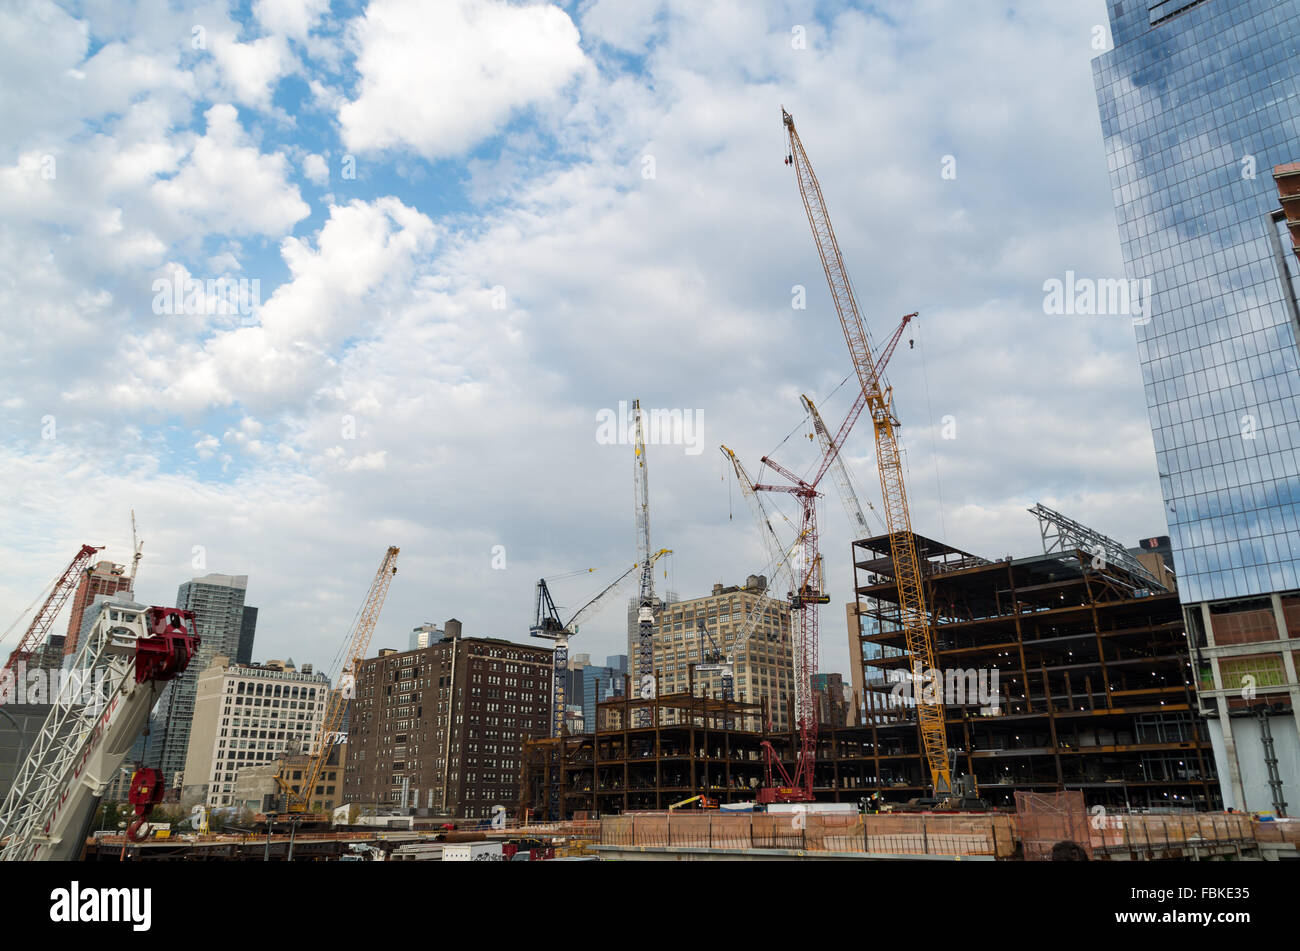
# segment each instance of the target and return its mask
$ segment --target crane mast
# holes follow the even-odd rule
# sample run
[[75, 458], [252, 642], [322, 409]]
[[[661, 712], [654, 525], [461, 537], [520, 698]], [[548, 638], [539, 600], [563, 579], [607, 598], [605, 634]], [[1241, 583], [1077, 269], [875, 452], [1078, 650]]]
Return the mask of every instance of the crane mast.
[[336, 688], [329, 693], [316, 751], [310, 758], [303, 772], [302, 784], [295, 790], [290, 788], [286, 797], [288, 811], [292, 813], [307, 812], [318, 780], [328, 760], [332, 748], [340, 738], [339, 733], [344, 716], [354, 692], [357, 669], [367, 650], [397, 567], [398, 547], [390, 545], [373, 579], [365, 600], [355, 622]]
[[[893, 408], [892, 388], [884, 383], [875, 361], [821, 189], [790, 114], [782, 110], [790, 148], [786, 161], [796, 172], [800, 193], [855, 370], [869, 409], [874, 431], [883, 504], [899, 598], [900, 618], [911, 663], [928, 672], [937, 668], [918, 555], [913, 537], [897, 431], [899, 424]], [[925, 756], [936, 796], [951, 790], [944, 711], [942, 701], [918, 691], [917, 708]]]
[[[650, 545], [648, 479], [644, 422], [639, 399], [633, 401], [633, 415], [635, 431], [634, 448], [634, 493], [638, 556], [637, 561], [642, 567], [638, 597], [638, 637], [636, 657], [640, 697], [647, 699], [656, 694], [653, 667], [653, 640], [656, 600], [653, 583], [653, 567], [650, 561]], [[650, 726], [650, 712], [642, 709], [638, 714], [638, 726]]]

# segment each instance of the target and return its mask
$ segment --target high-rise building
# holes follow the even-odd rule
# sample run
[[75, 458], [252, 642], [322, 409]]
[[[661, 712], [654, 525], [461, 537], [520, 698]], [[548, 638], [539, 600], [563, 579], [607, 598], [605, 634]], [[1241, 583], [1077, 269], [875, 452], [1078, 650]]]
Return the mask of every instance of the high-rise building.
[[850, 724], [850, 709], [846, 697], [845, 684], [841, 673], [815, 673], [811, 679], [812, 696], [817, 706], [818, 723], [837, 726], [845, 726]]
[[443, 633], [433, 622], [427, 622], [411, 630], [408, 642], [408, 650], [416, 650], [425, 648], [442, 639]]
[[83, 629], [90, 629], [83, 622], [86, 609], [92, 605], [98, 595], [112, 596], [119, 593], [132, 594], [132, 580], [127, 576], [125, 566], [105, 560], [97, 563], [82, 575], [73, 598], [67, 631], [63, 644], [63, 655], [68, 656], [75, 654]]
[[552, 650], [493, 638], [461, 637], [459, 621], [450, 621], [442, 639], [424, 648], [402, 652], [387, 649], [360, 664], [352, 707], [343, 801], [424, 810], [459, 817], [490, 817], [497, 805], [512, 810], [518, 798], [523, 740], [548, 736], [552, 663]]
[[1114, 47], [1094, 60], [1093, 71], [1128, 281], [1151, 283], [1134, 323], [1178, 587], [1199, 680], [1199, 704], [1209, 723], [1225, 805], [1241, 809], [1275, 809], [1300, 799], [1300, 689], [1295, 638], [1300, 637], [1300, 328], [1300, 284], [1290, 266], [1282, 209], [1270, 169], [1300, 157], [1300, 0], [1107, 0]]
[[[709, 596], [666, 604], [658, 618], [652, 655], [658, 695], [684, 692], [691, 686], [721, 697], [721, 672], [696, 673], [693, 668], [707, 661], [703, 654], [715, 645], [725, 655], [733, 651], [737, 637], [752, 610], [760, 611], [752, 636], [736, 654], [733, 672], [735, 699], [765, 703], [775, 730], [785, 730], [793, 723], [794, 679], [790, 610], [788, 602], [768, 597], [766, 577], [750, 575], [744, 587], [715, 584]], [[700, 634], [699, 623], [703, 620], [707, 634]], [[637, 695], [637, 685], [633, 682], [632, 694]]]
[[200, 647], [193, 663], [164, 689], [151, 719], [149, 743], [144, 755], [146, 764], [162, 770], [167, 789], [175, 788], [178, 774], [184, 770], [190, 736], [198, 678], [218, 657], [237, 658], [245, 625], [244, 601], [247, 585], [247, 575], [226, 575], [213, 573], [181, 584], [178, 589], [177, 606], [195, 613], [195, 629], [201, 639]]
[[204, 802], [213, 809], [238, 805], [235, 786], [241, 769], [269, 764], [289, 752], [316, 752], [330, 684], [323, 675], [301, 672], [278, 661], [244, 665], [219, 655], [198, 677], [184, 771], [185, 783], [181, 799], [185, 803]]
[[252, 664], [252, 659], [258, 613], [258, 607], [244, 605], [240, 633], [235, 662], [241, 664]]

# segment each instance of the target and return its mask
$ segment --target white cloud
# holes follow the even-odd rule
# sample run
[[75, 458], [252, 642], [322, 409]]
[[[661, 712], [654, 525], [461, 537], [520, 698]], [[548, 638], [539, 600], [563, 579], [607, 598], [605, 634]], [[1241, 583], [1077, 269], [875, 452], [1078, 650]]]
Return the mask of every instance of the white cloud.
[[330, 177], [328, 166], [324, 157], [318, 154], [312, 153], [305, 157], [302, 164], [303, 174], [313, 183], [321, 187], [328, 186]]
[[222, 88], [238, 103], [265, 109], [270, 107], [275, 88], [281, 78], [296, 68], [297, 62], [283, 36], [274, 35], [266, 36], [248, 42], [240, 42], [231, 35], [221, 32], [210, 35], [208, 42], [212, 57], [220, 68]]
[[179, 224], [230, 234], [282, 235], [311, 212], [296, 187], [288, 182], [288, 162], [282, 154], [267, 155], [259, 151], [241, 127], [235, 107], [218, 103], [206, 111], [207, 132], [196, 140], [185, 164], [174, 177], [155, 183], [151, 189], [159, 205]]
[[351, 30], [360, 78], [356, 98], [342, 105], [338, 113], [346, 147], [358, 151], [405, 147], [431, 158], [459, 154], [499, 130], [516, 109], [553, 97], [585, 63], [577, 29], [564, 11], [550, 4], [516, 5], [490, 0], [448, 2], [430, 5], [416, 0], [372, 0], [364, 16], [353, 22]]
[[256, 0], [253, 6], [253, 14], [266, 30], [300, 40], [305, 39], [310, 29], [314, 27], [329, 10], [331, 0]]

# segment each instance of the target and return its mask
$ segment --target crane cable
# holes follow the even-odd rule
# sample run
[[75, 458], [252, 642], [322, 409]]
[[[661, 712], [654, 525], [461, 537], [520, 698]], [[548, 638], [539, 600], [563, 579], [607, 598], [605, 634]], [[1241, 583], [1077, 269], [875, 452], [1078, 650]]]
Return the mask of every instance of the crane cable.
[[916, 324], [916, 336], [922, 364], [923, 376], [932, 451], [942, 538], [948, 539], [946, 527], [938, 451], [934, 433], [934, 418], [932, 408], [924, 343], [921, 333], [921, 323], [918, 316]]

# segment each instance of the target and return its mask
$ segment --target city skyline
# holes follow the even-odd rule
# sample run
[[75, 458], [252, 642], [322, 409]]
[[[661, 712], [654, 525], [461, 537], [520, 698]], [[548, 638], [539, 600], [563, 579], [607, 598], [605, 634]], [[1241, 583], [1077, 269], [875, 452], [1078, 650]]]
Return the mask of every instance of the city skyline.
[[[536, 579], [591, 567], [619, 570], [635, 561], [630, 445], [601, 438], [602, 420], [635, 397], [650, 409], [691, 414], [693, 443], [650, 445], [651, 541], [674, 551], [665, 587], [693, 596], [764, 570], [763, 547], [715, 448], [725, 441], [754, 472], [765, 451], [800, 470], [814, 458], [800, 440], [804, 392], [835, 422], [847, 411], [850, 369], [784, 153], [779, 106], [792, 110], [818, 166], [871, 331], [881, 340], [905, 313], [922, 312], [890, 370], [902, 421], [916, 529], [989, 557], [1037, 550], [1036, 524], [1023, 510], [1040, 500], [1126, 542], [1166, 533], [1130, 315], [1055, 315], [1045, 303], [1048, 281], [1123, 279], [1090, 64], [1108, 41], [1105, 3], [1014, 11], [1001, 19], [940, 3], [718, 11], [701, 19], [673, 6], [506, 7], [492, 4], [500, 43], [519, 45], [509, 73], [425, 105], [412, 105], [388, 65], [435, 82], [422, 50], [439, 37], [460, 52], [448, 69], [475, 70], [490, 56], [478, 15], [448, 10], [422, 21], [396, 0], [379, 0], [351, 22], [275, 16], [272, 3], [238, 14], [204, 6], [206, 49], [193, 49], [193, 14], [172, 12], [138, 28], [87, 11], [84, 28], [59, 10], [39, 20], [52, 41], [45, 66], [14, 55], [33, 100], [68, 95], [66, 70], [76, 68], [103, 88], [74, 111], [27, 109], [15, 114], [0, 194], [10, 246], [49, 250], [48, 265], [12, 257], [13, 311], [42, 315], [31, 331], [15, 331], [1, 405], [0, 483], [17, 502], [0, 577], [0, 598], [18, 610], [84, 540], [125, 561], [132, 507], [145, 544], [139, 596], [163, 602], [183, 579], [215, 569], [254, 578], [261, 655], [303, 658], [343, 637], [377, 554], [396, 543], [405, 554], [375, 640], [401, 648], [412, 625], [453, 614], [478, 633], [525, 640]], [[170, 288], [228, 277], [248, 282], [249, 313], [183, 314]], [[838, 604], [850, 598], [850, 528], [828, 497], [822, 519], [829, 593]], [[598, 654], [623, 651], [622, 612], [592, 617], [572, 648]], [[863, 502], [877, 500], [870, 434], [859, 428], [844, 450]], [[833, 610], [823, 637], [823, 669], [848, 670], [847, 640]], [[560, 582], [556, 599], [578, 606], [598, 585]], [[123, 234], [76, 225], [119, 217]], [[119, 328], [104, 359], [103, 322]], [[260, 56], [256, 77], [232, 64]], [[129, 80], [113, 56], [141, 66]]]

